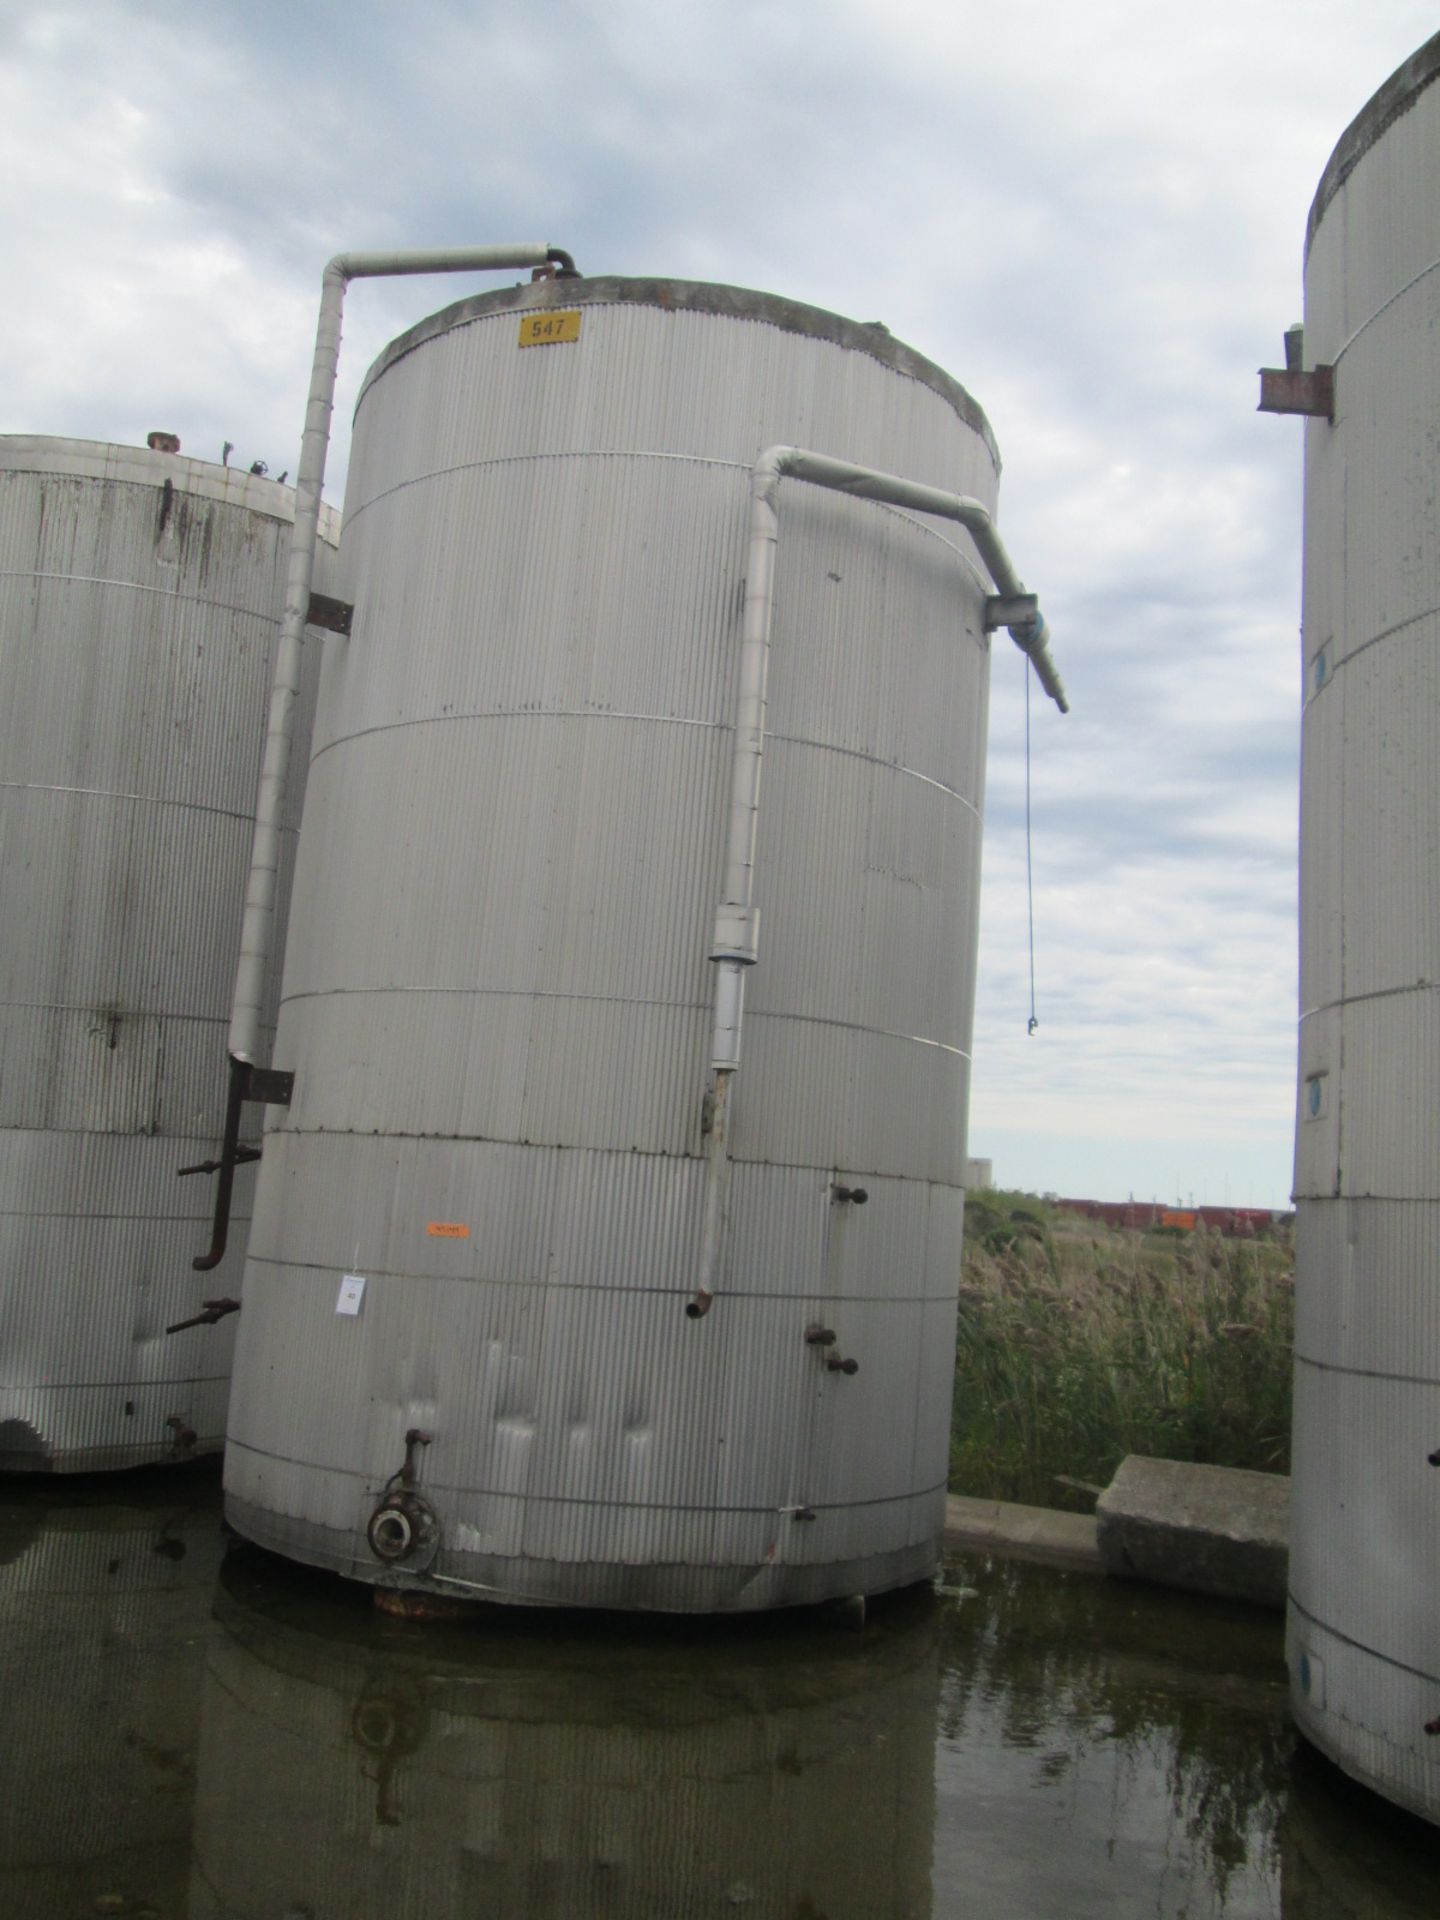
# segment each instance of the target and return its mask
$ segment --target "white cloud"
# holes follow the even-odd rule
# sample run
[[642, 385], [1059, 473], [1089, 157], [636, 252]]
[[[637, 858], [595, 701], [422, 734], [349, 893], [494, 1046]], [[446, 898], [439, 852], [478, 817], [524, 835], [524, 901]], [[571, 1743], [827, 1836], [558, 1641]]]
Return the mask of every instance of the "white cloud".
[[[499, 4], [182, 6], [172, 0], [60, 0], [0, 19], [0, 218], [7, 236], [7, 298], [0, 310], [4, 429], [135, 440], [162, 424], [213, 458], [225, 438], [278, 470], [294, 463], [321, 264], [336, 248], [516, 237], [567, 244], [587, 269], [730, 279], [886, 323], [970, 386], [994, 421], [1006, 461], [1002, 523], [1020, 568], [1043, 595], [1075, 711], [1067, 721], [1034, 707], [1033, 797], [1042, 1028], [1026, 1039], [1021, 682], [1006, 640], [997, 641], [972, 1144], [1004, 1138], [1022, 1178], [1073, 1189], [1095, 1174], [1097, 1128], [1119, 1141], [1104, 1191], [1128, 1192], [1148, 1141], [1161, 1138], [1225, 1180], [1244, 1155], [1283, 1199], [1293, 1075], [1299, 447], [1294, 425], [1255, 417], [1255, 370], [1299, 311], [1304, 216], [1325, 158], [1353, 113], [1434, 26], [1430, 8], [1403, 0], [1251, 8], [1229, 0], [1183, 15], [1136, 0], [1024, 0], [1003, 9], [969, 0], [803, 0], [789, 6], [572, 0], [522, 14]], [[459, 290], [432, 282], [357, 287], [348, 312], [330, 492], [343, 482], [350, 404], [366, 365], [388, 337]]]

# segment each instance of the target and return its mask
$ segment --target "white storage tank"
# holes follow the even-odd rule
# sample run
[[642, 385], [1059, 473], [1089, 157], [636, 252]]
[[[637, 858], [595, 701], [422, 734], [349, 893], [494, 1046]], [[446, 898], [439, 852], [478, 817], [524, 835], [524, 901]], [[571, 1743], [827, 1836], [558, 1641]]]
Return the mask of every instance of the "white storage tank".
[[[932, 1572], [942, 1529], [960, 1252], [989, 653], [987, 576], [962, 526], [776, 476], [780, 538], [747, 562], [752, 463], [785, 440], [993, 504], [999, 463], [987, 422], [964, 389], [885, 332], [752, 291], [669, 281], [561, 279], [464, 300], [397, 339], [370, 370], [357, 409], [338, 590], [355, 606], [352, 637], [327, 639], [274, 1064], [296, 1076], [291, 1106], [270, 1115], [245, 1284], [227, 1450], [227, 1513], [239, 1531], [273, 1549], [377, 1583], [520, 1601], [692, 1610], [751, 1609], [895, 1587]], [[715, 1171], [715, 978], [753, 958], [754, 920], [722, 912], [736, 736], [762, 732], [737, 714], [746, 626], [774, 553], [774, 624], [753, 888], [763, 922], [728, 1130], [728, 1195], [707, 1218], [707, 1154]]]
[[283, 594], [294, 495], [273, 481], [162, 451], [50, 438], [0, 438], [0, 1085], [0, 1468], [86, 1471], [178, 1457], [222, 1445], [234, 1320], [166, 1336], [208, 1298], [239, 1294], [250, 1175], [242, 1174], [235, 1250], [204, 1280], [191, 1266], [209, 1241], [210, 1183], [176, 1170], [214, 1155], [224, 1081], [224, 1042], [276, 628]]
[[1304, 1733], [1347, 1771], [1413, 1811], [1440, 1821], [1440, 1103], [1440, 513], [1437, 509], [1440, 293], [1440, 35], [1388, 81], [1344, 135], [1323, 176], [1310, 216], [1305, 286], [1304, 375], [1322, 415], [1307, 423], [1305, 472], [1304, 687], [1301, 849], [1301, 1008], [1296, 1166], [1297, 1320], [1288, 1642], [1294, 1709]]

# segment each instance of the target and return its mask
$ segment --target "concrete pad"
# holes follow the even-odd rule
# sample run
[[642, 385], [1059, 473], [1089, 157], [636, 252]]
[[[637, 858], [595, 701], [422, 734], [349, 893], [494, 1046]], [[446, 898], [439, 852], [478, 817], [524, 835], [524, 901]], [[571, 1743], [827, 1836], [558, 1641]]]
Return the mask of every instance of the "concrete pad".
[[1110, 1485], [1097, 1501], [1098, 1547], [1107, 1572], [1196, 1592], [1283, 1608], [1288, 1566], [1288, 1477], [1132, 1455], [1123, 1460]]
[[1100, 1573], [1105, 1570], [1097, 1545], [1095, 1519], [1091, 1516], [958, 1495], [948, 1495], [944, 1548], [996, 1551], [1039, 1562]]

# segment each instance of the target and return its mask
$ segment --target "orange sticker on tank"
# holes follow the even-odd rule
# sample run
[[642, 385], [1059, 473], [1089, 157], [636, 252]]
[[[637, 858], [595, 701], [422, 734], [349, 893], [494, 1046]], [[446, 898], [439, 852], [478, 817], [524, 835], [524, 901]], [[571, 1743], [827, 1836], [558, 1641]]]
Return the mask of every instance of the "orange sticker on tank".
[[470, 1228], [468, 1224], [462, 1223], [432, 1221], [427, 1224], [427, 1234], [432, 1237], [452, 1239], [467, 1239], [470, 1235]]

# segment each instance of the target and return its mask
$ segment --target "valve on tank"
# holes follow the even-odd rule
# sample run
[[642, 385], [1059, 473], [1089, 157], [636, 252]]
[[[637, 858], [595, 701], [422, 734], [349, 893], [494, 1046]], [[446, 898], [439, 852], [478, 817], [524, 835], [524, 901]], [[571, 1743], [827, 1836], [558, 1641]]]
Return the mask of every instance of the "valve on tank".
[[439, 1521], [434, 1509], [417, 1490], [419, 1450], [430, 1445], [432, 1436], [414, 1427], [407, 1431], [405, 1461], [388, 1482], [366, 1526], [367, 1539], [374, 1556], [389, 1566], [432, 1554], [439, 1540]]

